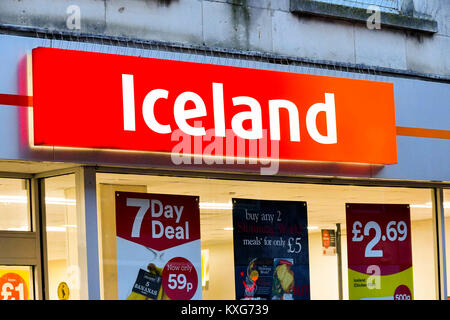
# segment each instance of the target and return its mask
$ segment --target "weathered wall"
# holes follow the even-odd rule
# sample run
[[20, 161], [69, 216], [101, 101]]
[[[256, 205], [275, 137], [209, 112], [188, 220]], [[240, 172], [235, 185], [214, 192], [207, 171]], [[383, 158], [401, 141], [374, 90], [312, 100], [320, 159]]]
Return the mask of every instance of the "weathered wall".
[[[450, 89], [447, 83], [374, 74], [366, 74], [306, 66], [284, 65], [211, 56], [206, 56], [176, 52], [160, 51], [95, 44], [8, 35], [0, 35], [0, 94], [27, 94], [23, 89], [23, 71], [21, 67], [27, 54], [34, 48], [40, 46], [140, 56], [253, 68], [370, 80], [392, 82], [394, 86], [396, 122], [396, 126], [449, 130], [450, 109], [447, 104], [450, 99]], [[0, 106], [0, 159], [15, 160], [50, 161], [134, 167], [191, 170], [239, 171], [243, 172], [260, 173], [260, 166], [232, 166], [226, 165], [205, 168], [196, 164], [175, 166], [168, 155], [157, 155], [128, 152], [124, 153], [98, 149], [39, 148], [30, 147], [29, 140], [28, 124], [30, 108], [11, 106]], [[398, 136], [397, 141], [398, 164], [382, 167], [374, 166], [316, 165], [311, 163], [295, 166], [280, 164], [279, 173], [285, 175], [308, 175], [413, 180], [450, 181], [450, 168], [448, 161], [450, 154], [450, 139], [439, 139]]]
[[311, 59], [382, 67], [450, 77], [450, 0], [414, 0], [415, 10], [433, 17], [438, 23], [438, 32], [432, 36], [415, 32], [390, 29], [385, 27], [380, 30], [370, 30], [362, 23], [295, 14], [290, 12], [290, 0], [60, 0], [56, 1], [44, 0], [1, 0], [0, 5], [0, 25], [14, 25], [44, 28], [57, 31], [70, 31], [66, 21], [72, 21], [73, 11], [66, 11], [72, 5], [77, 5], [80, 9], [80, 29], [71, 30], [77, 32], [173, 42], [243, 50], [250, 50]]

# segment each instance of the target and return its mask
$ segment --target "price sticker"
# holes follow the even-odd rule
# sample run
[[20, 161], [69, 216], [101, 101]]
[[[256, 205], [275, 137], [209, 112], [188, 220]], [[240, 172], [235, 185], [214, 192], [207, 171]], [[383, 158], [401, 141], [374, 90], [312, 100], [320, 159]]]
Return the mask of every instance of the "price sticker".
[[301, 237], [289, 237], [288, 241], [287, 242], [287, 247], [288, 245], [287, 252], [290, 253], [300, 253], [302, 248], [301, 241]]
[[388, 240], [392, 242], [398, 241], [402, 242], [407, 238], [408, 232], [408, 227], [405, 221], [389, 221], [386, 226], [385, 230], [382, 230], [379, 223], [375, 221], [369, 221], [363, 226], [362, 222], [358, 221], [353, 222], [352, 233], [353, 234], [352, 241], [355, 242], [362, 242], [367, 235], [368, 238], [371, 234], [371, 230], [374, 230], [374, 235], [365, 247], [364, 253], [365, 257], [383, 257], [383, 250], [375, 250], [374, 247], [377, 246], [380, 241], [386, 241]]
[[411, 300], [411, 292], [408, 287], [404, 285], [399, 285], [395, 291], [394, 296], [394, 300]]
[[28, 300], [28, 289], [27, 282], [18, 274], [13, 272], [9, 272], [0, 277], [0, 300]]
[[162, 282], [165, 294], [172, 300], [190, 300], [194, 295], [198, 286], [198, 279], [197, 272], [193, 264], [188, 260], [182, 257], [177, 257], [170, 260], [165, 266], [162, 273]]

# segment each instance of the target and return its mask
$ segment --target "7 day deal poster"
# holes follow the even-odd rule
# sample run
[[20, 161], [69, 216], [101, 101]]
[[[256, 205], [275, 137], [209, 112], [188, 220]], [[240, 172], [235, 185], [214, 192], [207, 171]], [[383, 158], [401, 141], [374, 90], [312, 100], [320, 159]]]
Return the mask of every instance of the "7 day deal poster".
[[293, 300], [310, 300], [309, 252], [308, 247], [307, 214], [306, 202], [288, 201], [277, 201], [242, 199], [233, 199], [233, 226], [236, 299]]
[[412, 258], [410, 212], [409, 205], [395, 204], [346, 204], [347, 241], [348, 253], [348, 274], [349, 296], [350, 300], [369, 299], [398, 300], [413, 300], [413, 277]]
[[123, 192], [116, 192], [117, 267], [118, 275], [118, 298], [132, 300], [180, 300], [201, 299], [201, 264], [200, 231], [199, 198], [194, 196], [154, 194]]

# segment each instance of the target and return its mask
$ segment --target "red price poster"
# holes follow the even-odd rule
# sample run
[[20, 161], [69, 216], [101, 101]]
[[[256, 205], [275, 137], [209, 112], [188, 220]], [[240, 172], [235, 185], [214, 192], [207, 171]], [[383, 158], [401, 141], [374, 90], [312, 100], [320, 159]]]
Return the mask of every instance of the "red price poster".
[[201, 299], [201, 259], [199, 197], [189, 196], [120, 192], [116, 192], [117, 267], [118, 273], [118, 291], [119, 299], [138, 300], [180, 300]]
[[385, 204], [346, 204], [347, 241], [348, 255], [348, 274], [349, 300], [370, 299], [403, 300], [413, 300], [413, 281], [412, 258], [410, 214], [409, 205]]

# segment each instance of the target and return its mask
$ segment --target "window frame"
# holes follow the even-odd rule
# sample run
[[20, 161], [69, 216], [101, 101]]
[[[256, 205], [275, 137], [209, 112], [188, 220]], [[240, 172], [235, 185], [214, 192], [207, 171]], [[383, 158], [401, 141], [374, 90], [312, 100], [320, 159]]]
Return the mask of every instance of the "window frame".
[[445, 221], [443, 207], [444, 206], [443, 189], [450, 188], [450, 184], [433, 182], [417, 181], [388, 180], [332, 178], [292, 176], [264, 176], [252, 174], [238, 173], [229, 173], [205, 171], [195, 171], [185, 170], [175, 171], [168, 169], [149, 169], [97, 166], [94, 173], [105, 173], [128, 174], [178, 177], [199, 178], [226, 180], [240, 180], [260, 182], [275, 182], [305, 184], [340, 185], [350, 185], [368, 187], [396, 187], [430, 189], [432, 194], [432, 209], [433, 241], [435, 274], [436, 280], [435, 290], [436, 300], [447, 300], [446, 248], [445, 237]]
[[[402, 0], [313, 0], [317, 2], [322, 2], [336, 5], [340, 5], [357, 8], [362, 8], [366, 9], [372, 5], [380, 7], [381, 10], [399, 14], [401, 11], [402, 4]], [[383, 4], [388, 2], [392, 2], [396, 5], [388, 6]]]
[[[357, 2], [352, 0], [290, 0], [290, 12], [297, 15], [319, 16], [320, 17], [356, 22], [367, 25], [368, 20], [374, 13], [374, 9], [366, 5], [361, 7], [348, 5], [350, 1]], [[434, 34], [438, 32], [438, 25], [436, 20], [429, 16], [415, 11], [409, 11], [403, 10], [404, 5], [401, 2], [398, 10], [388, 10], [385, 6], [380, 12], [381, 16], [380, 27], [385, 28], [405, 30], [421, 33], [430, 34]], [[384, 1], [382, 0], [357, 0], [360, 1]]]

